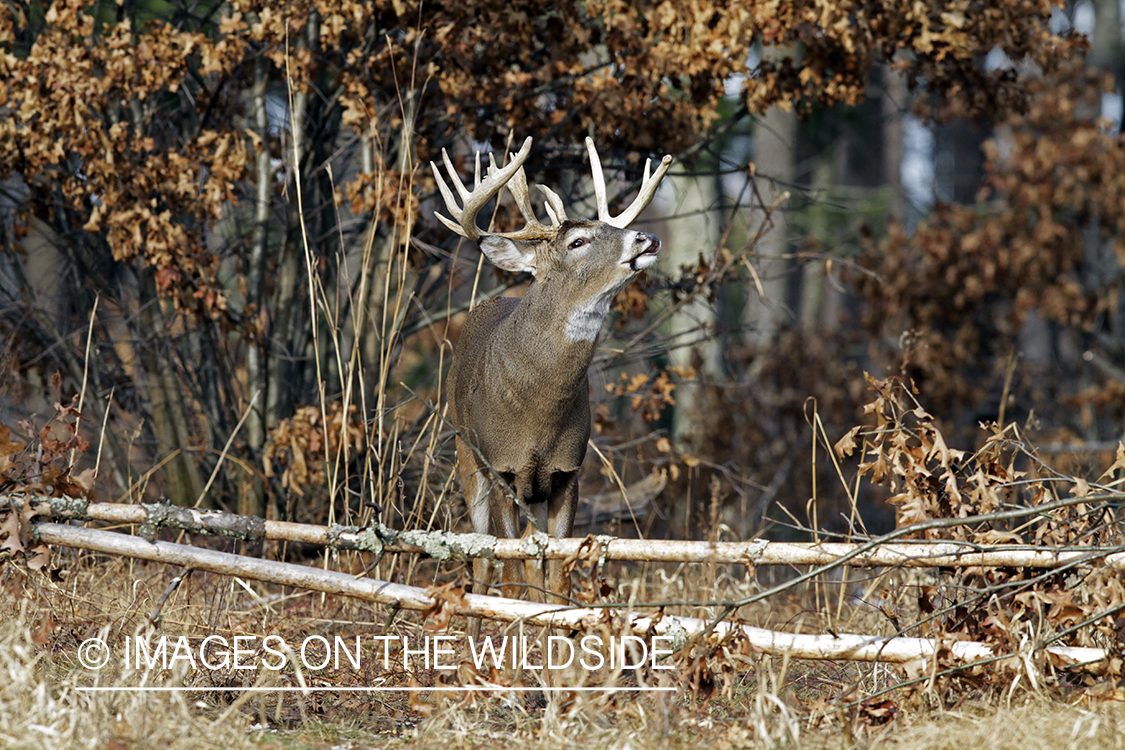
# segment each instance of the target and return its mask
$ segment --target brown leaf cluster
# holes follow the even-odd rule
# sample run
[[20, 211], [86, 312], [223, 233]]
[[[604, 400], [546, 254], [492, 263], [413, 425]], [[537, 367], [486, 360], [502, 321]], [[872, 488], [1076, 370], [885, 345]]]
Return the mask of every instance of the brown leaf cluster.
[[29, 421], [21, 419], [18, 425], [26, 440], [14, 440], [12, 429], [0, 424], [0, 482], [7, 492], [22, 492], [56, 496], [89, 497], [94, 488], [96, 475], [93, 467], [78, 470], [78, 464], [90, 447], [89, 442], [79, 434], [80, 413], [74, 405], [64, 406], [56, 401], [54, 407], [57, 413], [39, 429]]
[[25, 504], [18, 513], [10, 509], [0, 510], [0, 565], [12, 557], [22, 557], [30, 570], [40, 570], [50, 561], [50, 549], [33, 535], [32, 520], [37, 516], [30, 504]]
[[[181, 31], [160, 22], [136, 31], [128, 21], [99, 27], [83, 3], [69, 0], [51, 4], [44, 25], [22, 57], [0, 49], [0, 76], [7, 80], [0, 97], [9, 114], [0, 119], [0, 176], [18, 171], [36, 190], [44, 209], [60, 205], [54, 197], [60, 192], [71, 215], [72, 229], [104, 234], [115, 261], [139, 261], [158, 269], [160, 290], [187, 309], [213, 314], [222, 296], [221, 290], [209, 296], [196, 291], [215, 285], [216, 261], [204, 247], [203, 229], [213, 223], [237, 196], [236, 183], [245, 177], [247, 141], [238, 130], [217, 131], [204, 127], [182, 133], [160, 115], [168, 96], [182, 87], [190, 75], [218, 75], [232, 61], [220, 57], [238, 54], [237, 45], [228, 44], [219, 49], [202, 33]], [[11, 5], [0, 7], [0, 39], [10, 43], [25, 32], [25, 20], [16, 16]]]
[[379, 221], [392, 226], [408, 226], [419, 210], [418, 196], [411, 191], [412, 187], [407, 174], [391, 170], [381, 170], [373, 173], [359, 175], [342, 189], [343, 198], [347, 199], [351, 212], [358, 215], [370, 215]]
[[[646, 423], [652, 423], [659, 419], [665, 408], [676, 403], [673, 394], [677, 384], [671, 380], [667, 371], [662, 371], [653, 380], [646, 373], [637, 373], [631, 376], [625, 373], [620, 374], [618, 382], [606, 384], [606, 391], [618, 397], [629, 396], [630, 409], [634, 412], [640, 412]], [[694, 371], [686, 376], [694, 378]]]
[[[365, 134], [402, 125], [404, 91], [417, 89], [411, 117], [425, 158], [463, 127], [481, 141], [514, 130], [572, 143], [593, 131], [605, 147], [637, 154], [681, 151], [718, 122], [731, 76], [743, 80], [742, 100], [751, 113], [777, 105], [854, 103], [862, 98], [872, 65], [900, 58], [912, 81], [923, 80], [940, 102], [958, 101], [969, 114], [1008, 108], [1024, 84], [1014, 76], [981, 74], [974, 60], [995, 47], [1050, 70], [1079, 43], [1050, 34], [1047, 25], [1053, 5], [1042, 0], [1008, 0], [977, 13], [966, 0], [942, 6], [853, 2], [829, 5], [799, 0], [749, 4], [720, 0], [629, 3], [618, 0], [554, 3], [526, 0], [501, 5], [476, 1], [421, 6], [416, 0], [364, 3], [353, 0], [307, 0], [279, 5], [250, 0], [235, 1], [223, 15], [193, 28], [163, 21], [102, 23], [78, 0], [51, 3], [40, 27], [32, 27], [14, 5], [0, 8], [0, 108], [0, 175], [15, 171], [41, 190], [35, 201], [50, 211], [53, 186], [60, 188], [73, 226], [103, 235], [117, 261], [136, 261], [161, 269], [160, 289], [184, 308], [217, 316], [222, 292], [198, 293], [217, 284], [217, 265], [203, 234], [244, 191], [254, 151], [279, 149], [248, 125], [245, 96], [257, 55], [268, 60], [270, 78], [297, 92], [319, 92], [339, 126]], [[418, 188], [392, 176], [376, 185], [360, 180], [345, 191], [355, 210], [399, 204], [386, 191]], [[753, 51], [763, 45], [770, 51], [760, 62]], [[405, 217], [395, 214], [380, 217], [398, 223]]]
[[[11, 428], [0, 424], [0, 494], [20, 496], [29, 499], [33, 496], [74, 497], [92, 497], [97, 471], [92, 467], [79, 470], [77, 466], [91, 446], [79, 433], [80, 411], [74, 406], [55, 402], [55, 416], [38, 428], [27, 420], [20, 420], [18, 427], [26, 439], [16, 439]], [[10, 556], [22, 556], [31, 570], [41, 569], [49, 562], [50, 552], [47, 546], [36, 541], [31, 522], [37, 515], [32, 503], [26, 501], [18, 512], [8, 508], [0, 509], [0, 564]], [[57, 375], [51, 380], [57, 389], [61, 379]]]
[[[974, 454], [949, 448], [933, 417], [914, 401], [914, 397], [897, 379], [879, 380], [866, 375], [867, 382], [877, 396], [864, 409], [876, 418], [876, 427], [865, 434], [863, 456], [868, 459], [859, 464], [859, 475], [869, 475], [872, 482], [885, 486], [893, 494], [887, 501], [896, 507], [897, 526], [906, 526], [940, 518], [956, 518], [994, 512], [1010, 501], [1013, 493], [1006, 485], [1023, 476], [1014, 466], [1015, 454], [1005, 450], [1006, 433], [995, 428], [983, 447]], [[951, 529], [932, 529], [922, 532], [921, 538], [967, 540], [972, 532], [967, 528], [955, 527]], [[856, 430], [836, 446], [840, 456], [849, 455]]]
[[307, 405], [299, 408], [292, 417], [280, 421], [270, 434], [263, 452], [263, 470], [267, 477], [279, 476], [282, 487], [302, 497], [308, 490], [327, 485], [329, 469], [355, 460], [363, 451], [366, 444], [364, 427], [354, 404], [345, 410], [340, 402], [330, 402], [324, 411], [317, 405]]

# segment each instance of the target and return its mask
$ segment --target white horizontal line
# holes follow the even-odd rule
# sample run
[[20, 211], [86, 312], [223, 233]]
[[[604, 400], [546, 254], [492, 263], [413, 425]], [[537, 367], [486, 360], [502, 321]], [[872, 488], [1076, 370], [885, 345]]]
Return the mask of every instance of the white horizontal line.
[[76, 690], [83, 692], [242, 692], [440, 692], [636, 692], [677, 692], [677, 687], [596, 687], [586, 686], [564, 687], [515, 687], [493, 686], [391, 687], [309, 687], [289, 686], [267, 687], [77, 687]]

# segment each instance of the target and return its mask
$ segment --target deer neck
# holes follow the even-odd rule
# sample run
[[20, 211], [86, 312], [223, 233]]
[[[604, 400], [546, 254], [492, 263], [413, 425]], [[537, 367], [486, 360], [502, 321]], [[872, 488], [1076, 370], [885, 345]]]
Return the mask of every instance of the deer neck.
[[575, 296], [563, 285], [534, 282], [505, 322], [509, 335], [502, 337], [518, 343], [532, 371], [550, 373], [550, 382], [564, 389], [570, 388], [585, 378], [592, 357], [597, 339], [615, 292], [586, 301], [574, 302]]

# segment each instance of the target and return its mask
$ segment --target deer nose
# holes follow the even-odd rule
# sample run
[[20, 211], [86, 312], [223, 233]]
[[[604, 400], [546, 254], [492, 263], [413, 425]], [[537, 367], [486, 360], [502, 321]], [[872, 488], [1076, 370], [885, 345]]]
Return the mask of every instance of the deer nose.
[[638, 233], [636, 239], [637, 244], [646, 244], [651, 246], [643, 252], [650, 252], [654, 253], [658, 252], [661, 246], [661, 241], [656, 235], [649, 233]]

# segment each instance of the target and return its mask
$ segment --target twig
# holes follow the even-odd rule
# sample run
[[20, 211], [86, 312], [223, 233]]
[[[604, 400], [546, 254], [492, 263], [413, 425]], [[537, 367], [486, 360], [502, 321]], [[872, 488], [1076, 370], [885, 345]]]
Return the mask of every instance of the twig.
[[207, 482], [193, 506], [199, 507], [210, 488], [214, 482], [233, 441], [248, 417], [251, 413], [261, 391], [256, 390], [239, 420], [231, 433]]
[[165, 604], [175, 590], [180, 586], [182, 582], [188, 578], [195, 569], [189, 567], [184, 570], [178, 575], [174, 577], [160, 597], [151, 613], [148, 616], [147, 621], [150, 626], [155, 625]]

